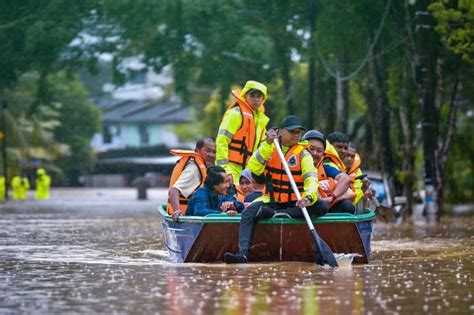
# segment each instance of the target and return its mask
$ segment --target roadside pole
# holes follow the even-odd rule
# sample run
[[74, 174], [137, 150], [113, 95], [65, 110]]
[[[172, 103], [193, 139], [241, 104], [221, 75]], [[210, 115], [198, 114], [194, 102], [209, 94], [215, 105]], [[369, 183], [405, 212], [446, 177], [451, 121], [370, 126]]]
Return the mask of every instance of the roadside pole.
[[418, 62], [415, 80], [419, 88], [419, 98], [421, 117], [421, 125], [423, 149], [424, 161], [424, 175], [423, 173], [425, 193], [423, 214], [429, 216], [441, 214], [438, 206], [436, 192], [435, 188], [436, 184], [436, 169], [435, 164], [436, 158], [437, 134], [436, 129], [434, 124], [436, 119], [435, 114], [435, 94], [436, 84], [435, 80], [436, 54], [434, 27], [433, 16], [426, 10], [429, 4], [429, 0], [425, 0], [419, 2], [420, 10], [416, 12], [416, 27], [418, 47]]
[[2, 144], [2, 154], [3, 168], [3, 172], [5, 179], [5, 192], [4, 199], [8, 201], [8, 186], [9, 180], [8, 182], [7, 167], [7, 141], [6, 134], [5, 129], [6, 131], [6, 125], [5, 112], [7, 107], [7, 103], [6, 101], [2, 101], [2, 103], [0, 107], [1, 109], [1, 118], [2, 120], [0, 134], [0, 140]]
[[315, 43], [314, 45], [315, 37], [315, 27], [317, 11], [316, 10], [316, 0], [308, 0], [309, 10], [309, 16], [308, 20], [310, 35], [308, 46], [308, 85], [308, 95], [306, 111], [307, 118], [306, 125], [307, 129], [313, 129], [314, 123], [314, 103], [316, 72], [315, 65], [316, 67], [315, 56]]

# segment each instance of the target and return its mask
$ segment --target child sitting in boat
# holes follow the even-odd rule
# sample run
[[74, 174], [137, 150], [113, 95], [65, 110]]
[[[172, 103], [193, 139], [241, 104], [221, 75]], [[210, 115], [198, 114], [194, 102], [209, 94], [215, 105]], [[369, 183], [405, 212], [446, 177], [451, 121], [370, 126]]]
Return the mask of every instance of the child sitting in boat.
[[250, 170], [244, 169], [241, 173], [239, 179], [239, 184], [236, 197], [238, 201], [243, 202], [246, 206], [254, 200], [264, 194], [258, 189], [256, 180]]
[[207, 175], [203, 187], [198, 189], [195, 193], [189, 200], [188, 206], [186, 210], [186, 215], [203, 216], [210, 214], [215, 214], [226, 213], [227, 215], [234, 216], [244, 209], [244, 203], [237, 201], [235, 197], [226, 195], [227, 191], [230, 185], [228, 176], [223, 168], [219, 166], [210, 166], [207, 170]]

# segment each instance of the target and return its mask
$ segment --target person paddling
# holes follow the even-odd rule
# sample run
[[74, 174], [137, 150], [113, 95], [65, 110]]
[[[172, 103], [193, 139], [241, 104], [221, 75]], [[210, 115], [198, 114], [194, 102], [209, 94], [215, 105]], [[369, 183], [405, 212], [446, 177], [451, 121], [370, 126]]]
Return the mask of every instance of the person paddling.
[[[303, 218], [302, 207], [306, 207], [312, 219], [327, 214], [328, 204], [318, 199], [317, 193], [318, 187], [317, 173], [313, 163], [313, 159], [310, 153], [305, 149], [305, 145], [299, 142], [302, 133], [305, 129], [298, 118], [294, 114], [284, 118], [278, 132], [274, 128], [266, 132], [266, 139], [250, 159], [247, 167], [252, 173], [259, 175], [265, 172], [267, 179], [267, 190], [268, 194], [258, 198], [242, 212], [239, 233], [239, 253], [225, 253], [224, 257], [225, 263], [248, 263], [254, 227], [258, 220], [271, 217], [275, 215], [288, 215], [294, 218]], [[298, 200], [290, 183], [273, 142], [280, 135], [283, 153], [298, 188], [301, 192], [302, 198]]]

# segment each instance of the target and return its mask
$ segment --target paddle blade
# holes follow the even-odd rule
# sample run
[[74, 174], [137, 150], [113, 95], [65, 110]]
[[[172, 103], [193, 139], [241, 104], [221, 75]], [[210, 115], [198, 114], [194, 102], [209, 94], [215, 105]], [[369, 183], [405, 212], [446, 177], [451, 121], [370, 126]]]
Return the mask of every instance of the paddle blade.
[[381, 206], [376, 207], [376, 209], [375, 211], [377, 219], [386, 223], [387, 223], [395, 219], [395, 214], [393, 209], [391, 208], [380, 205]]
[[338, 267], [338, 264], [336, 259], [332, 251], [324, 240], [321, 239], [317, 234], [315, 230], [311, 230], [311, 232], [314, 242], [316, 246], [315, 256], [315, 260], [316, 264], [323, 266], [327, 264], [331, 267]]

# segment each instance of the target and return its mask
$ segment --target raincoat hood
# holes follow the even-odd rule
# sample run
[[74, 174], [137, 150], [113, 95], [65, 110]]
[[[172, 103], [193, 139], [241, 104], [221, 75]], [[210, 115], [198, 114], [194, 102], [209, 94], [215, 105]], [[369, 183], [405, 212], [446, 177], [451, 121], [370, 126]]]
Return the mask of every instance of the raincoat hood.
[[244, 87], [241, 91], [239, 95], [240, 100], [245, 100], [245, 95], [251, 90], [256, 90], [260, 91], [263, 95], [263, 100], [261, 105], [258, 110], [264, 111], [264, 106], [263, 106], [266, 100], [268, 95], [267, 88], [265, 85], [259, 82], [251, 80], [247, 81]]
[[46, 173], [46, 171], [42, 168], [41, 168], [37, 170], [37, 175], [45, 175]]
[[341, 159], [341, 158], [338, 153], [334, 146], [328, 141], [326, 139], [326, 147], [325, 152], [328, 153], [329, 153], [336, 156], [340, 159]]

